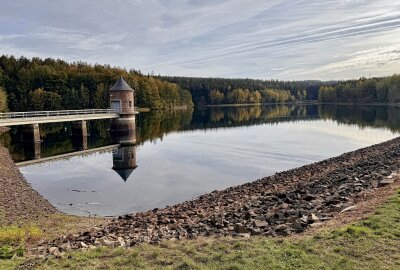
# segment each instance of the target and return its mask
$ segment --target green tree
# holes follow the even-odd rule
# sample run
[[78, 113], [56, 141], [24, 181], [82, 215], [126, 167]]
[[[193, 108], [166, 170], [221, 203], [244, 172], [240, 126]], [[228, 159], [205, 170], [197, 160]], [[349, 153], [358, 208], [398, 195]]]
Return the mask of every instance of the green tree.
[[30, 93], [31, 105], [33, 110], [38, 111], [43, 111], [45, 108], [45, 90], [44, 92], [43, 88], [38, 88], [31, 92]]
[[62, 110], [63, 108], [62, 103], [62, 99], [60, 95], [54, 92], [45, 92], [45, 99], [44, 107], [45, 105], [45, 110]]
[[110, 107], [109, 106], [109, 96], [108, 87], [103, 83], [101, 83], [97, 85], [97, 88], [95, 94], [95, 104], [96, 108], [102, 109]]
[[80, 86], [79, 97], [80, 95], [80, 101], [81, 109], [85, 109], [89, 108], [90, 100], [90, 93], [88, 88], [84, 86], [83, 82]]

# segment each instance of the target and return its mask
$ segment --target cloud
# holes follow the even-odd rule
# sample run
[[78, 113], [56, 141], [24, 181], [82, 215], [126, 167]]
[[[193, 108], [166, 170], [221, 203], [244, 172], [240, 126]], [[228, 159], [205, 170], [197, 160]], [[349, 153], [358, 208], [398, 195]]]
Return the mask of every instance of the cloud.
[[95, 1], [84, 0], [78, 1], [22, 0], [4, 2], [0, 11], [0, 43], [1, 53], [31, 56], [37, 55], [63, 58], [69, 61], [79, 60], [115, 65], [168, 75], [241, 77], [291, 79], [336, 79], [374, 74], [384, 75], [394, 73], [400, 68], [397, 46], [400, 35], [400, 2], [388, 0], [296, 0], [251, 0], [244, 2], [240, 0], [221, 1], [177, 0], [171, 1], [153, 0], [143, 1], [137, 0]]

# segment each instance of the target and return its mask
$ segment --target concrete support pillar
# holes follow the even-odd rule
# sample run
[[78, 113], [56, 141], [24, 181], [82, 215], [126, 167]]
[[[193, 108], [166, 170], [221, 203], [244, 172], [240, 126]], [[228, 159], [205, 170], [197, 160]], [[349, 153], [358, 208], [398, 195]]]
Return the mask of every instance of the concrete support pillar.
[[23, 128], [22, 136], [22, 140], [24, 147], [25, 155], [30, 158], [34, 159], [38, 159], [41, 158], [41, 140], [40, 129], [39, 124], [32, 124], [28, 125], [24, 125]]
[[41, 142], [34, 142], [34, 159], [40, 159], [41, 157]]
[[72, 134], [74, 135], [86, 137], [88, 135], [87, 128], [87, 122], [84, 120], [80, 121], [76, 121], [72, 123]]
[[73, 143], [75, 144], [75, 148], [79, 149], [80, 150], [87, 150], [88, 148], [88, 140], [87, 121], [83, 120], [84, 121], [76, 121], [72, 123], [72, 129]]
[[40, 143], [41, 142], [40, 133], [40, 129], [39, 124], [31, 124], [29, 125], [25, 125], [23, 131], [23, 140], [26, 142], [36, 142]]
[[87, 150], [88, 148], [88, 136], [82, 136], [82, 148], [83, 150]]
[[32, 127], [33, 125], [32, 129], [33, 127], [33, 140], [35, 143], [40, 142], [41, 142], [41, 138], [39, 124], [33, 124]]

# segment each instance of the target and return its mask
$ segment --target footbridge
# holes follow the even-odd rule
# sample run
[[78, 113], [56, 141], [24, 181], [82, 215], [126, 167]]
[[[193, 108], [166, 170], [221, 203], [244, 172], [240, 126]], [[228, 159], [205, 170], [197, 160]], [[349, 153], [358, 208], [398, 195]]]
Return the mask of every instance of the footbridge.
[[24, 125], [39, 124], [61, 122], [84, 121], [88, 120], [105, 119], [109, 119], [118, 118], [119, 114], [115, 110], [109, 109], [87, 109], [83, 110], [71, 110], [49, 111], [40, 111], [22, 112], [18, 112], [0, 113], [0, 126], [7, 126]]
[[119, 119], [121, 116], [118, 111], [111, 109], [87, 109], [83, 110], [71, 110], [49, 111], [14, 112], [4, 113], [0, 113], [0, 127], [5, 126], [5, 127], [23, 125], [27, 135], [26, 140], [37, 142], [41, 141], [40, 129], [39, 124], [63, 122], [73, 122], [73, 133], [83, 136], [87, 136], [87, 120], [110, 119]]

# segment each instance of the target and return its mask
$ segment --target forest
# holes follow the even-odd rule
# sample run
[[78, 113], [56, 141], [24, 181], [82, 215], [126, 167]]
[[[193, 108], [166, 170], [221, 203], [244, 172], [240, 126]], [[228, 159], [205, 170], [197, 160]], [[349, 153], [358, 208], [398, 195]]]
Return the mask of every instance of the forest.
[[237, 79], [211, 78], [179, 77], [158, 77], [164, 80], [175, 83], [190, 91], [193, 97], [193, 101], [196, 105], [213, 104], [252, 103], [269, 103], [292, 102], [306, 100], [311, 100], [325, 102], [371, 103], [377, 102], [384, 103], [396, 103], [400, 102], [400, 74], [387, 77], [371, 78], [361, 78], [357, 80], [335, 81], [289, 81], [267, 80]]
[[[158, 76], [158, 78], [177, 84], [181, 87], [190, 91], [195, 105], [218, 104], [233, 104], [256, 103], [269, 103], [292, 102], [298, 100], [318, 100], [318, 89], [324, 84], [320, 81], [290, 81], [268, 80], [242, 79], [214, 78], [180, 77], [176, 77]], [[324, 83], [330, 86], [330, 82]]]
[[165, 109], [183, 106], [193, 107], [191, 93], [174, 83], [164, 81], [150, 76], [145, 76], [134, 70], [127, 70], [106, 65], [92, 65], [80, 62], [76, 63], [68, 63], [62, 60], [48, 58], [44, 59], [36, 58], [28, 59], [23, 57], [18, 58], [2, 55], [0, 59], [0, 111], [25, 111], [100, 108], [109, 108], [109, 89], [121, 75], [135, 91], [136, 106], [154, 109]]
[[389, 77], [373, 78], [364, 78], [354, 81], [347, 81], [339, 82], [333, 85], [325, 85], [320, 87], [319, 92], [319, 101], [324, 102], [341, 102], [364, 103], [372, 103], [376, 102], [383, 103], [400, 103], [400, 75], [393, 75]]

